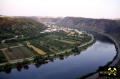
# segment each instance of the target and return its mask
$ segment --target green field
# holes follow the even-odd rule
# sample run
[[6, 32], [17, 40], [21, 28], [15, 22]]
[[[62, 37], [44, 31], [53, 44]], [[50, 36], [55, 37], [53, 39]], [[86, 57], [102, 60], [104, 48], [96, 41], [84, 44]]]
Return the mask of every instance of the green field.
[[0, 63], [6, 62], [7, 61], [5, 57], [5, 56], [1, 50], [0, 53]]
[[33, 56], [33, 54], [27, 47], [23, 46], [19, 47], [11, 48], [5, 50], [6, 55], [7, 55], [9, 60], [22, 59], [27, 58]]
[[52, 32], [48, 34], [45, 34], [45, 35], [38, 38], [39, 39], [30, 40], [30, 43], [35, 46], [43, 50], [48, 54], [54, 53], [58, 53], [67, 49], [70, 49], [76, 46], [76, 45], [80, 45], [90, 40], [91, 38], [92, 37], [85, 35], [87, 34], [81, 35], [84, 37], [76, 36], [68, 36], [66, 32]]

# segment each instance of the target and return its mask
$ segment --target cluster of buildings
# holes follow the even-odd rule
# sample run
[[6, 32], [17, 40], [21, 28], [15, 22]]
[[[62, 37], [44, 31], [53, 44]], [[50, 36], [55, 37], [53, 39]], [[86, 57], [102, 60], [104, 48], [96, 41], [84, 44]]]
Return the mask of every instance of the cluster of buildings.
[[84, 32], [79, 31], [76, 29], [72, 29], [65, 27], [59, 26], [54, 24], [50, 24], [46, 27], [49, 27], [47, 29], [40, 33], [50, 32], [54, 32], [55, 31], [60, 32], [58, 31], [63, 31], [67, 33], [69, 34], [67, 35], [73, 35], [71, 36], [78, 34], [79, 34], [79, 35], [83, 33]]

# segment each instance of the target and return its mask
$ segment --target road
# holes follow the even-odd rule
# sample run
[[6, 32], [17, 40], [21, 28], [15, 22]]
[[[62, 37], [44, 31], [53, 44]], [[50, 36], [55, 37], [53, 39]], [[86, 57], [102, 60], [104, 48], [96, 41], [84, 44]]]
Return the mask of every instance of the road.
[[[14, 48], [23, 46], [25, 45], [19, 44], [16, 46], [12, 46], [8, 48]], [[3, 50], [9, 49], [7, 48], [3, 48], [1, 49], [0, 50], [4, 51]]]
[[90, 41], [83, 44], [77, 47], [82, 47], [87, 45], [93, 42], [94, 40], [94, 36], [92, 34], [88, 34], [91, 36], [91, 40]]

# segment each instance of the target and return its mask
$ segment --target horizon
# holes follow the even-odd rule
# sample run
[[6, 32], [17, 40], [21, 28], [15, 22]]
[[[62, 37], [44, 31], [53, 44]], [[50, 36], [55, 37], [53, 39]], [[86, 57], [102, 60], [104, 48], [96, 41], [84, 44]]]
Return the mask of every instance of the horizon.
[[31, 17], [35, 17], [39, 18], [37, 17], [42, 18], [64, 18], [69, 17], [76, 18], [80, 18], [93, 19], [100, 19], [113, 20], [120, 20], [120, 18], [95, 18], [83, 17], [77, 16], [79, 17], [75, 16], [66, 16], [62, 17], [56, 16], [58, 17], [50, 16], [16, 16], [18, 15], [14, 16], [4, 15], [0, 15], [0, 17], [27, 17], [25, 18], [29, 17], [27, 18]]
[[0, 0], [0, 15], [7, 16], [25, 16], [27, 17], [32, 16], [49, 17], [68, 17], [66, 16], [73, 17], [80, 17], [87, 18], [104, 19], [119, 19], [120, 17], [120, 0], [83, 0], [85, 1], [81, 0], [19, 0], [21, 1], [15, 0]]

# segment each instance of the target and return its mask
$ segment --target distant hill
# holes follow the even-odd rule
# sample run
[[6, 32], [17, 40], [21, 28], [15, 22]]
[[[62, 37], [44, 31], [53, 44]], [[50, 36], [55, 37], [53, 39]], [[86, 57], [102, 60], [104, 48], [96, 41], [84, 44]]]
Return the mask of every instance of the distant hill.
[[62, 19], [60, 18], [53, 18], [49, 17], [51, 18], [47, 17], [43, 17], [45, 18], [38, 18], [38, 21], [41, 22], [56, 22]]
[[93, 19], [89, 18], [75, 17], [71, 17], [57, 18], [53, 18], [49, 17], [51, 18], [47, 17], [32, 17], [32, 19], [33, 19], [40, 22], [44, 23], [45, 22], [51, 22], [52, 24], [52, 22], [58, 25], [66, 27], [76, 28], [80, 30], [93, 30], [103, 32], [109, 32], [107, 33], [116, 32], [120, 32], [120, 20], [116, 20], [102, 19]]
[[75, 17], [66, 17], [56, 22], [57, 25], [61, 25], [67, 27], [76, 28], [80, 30], [84, 30], [93, 31], [102, 32], [112, 35], [120, 41], [120, 20], [116, 20], [102, 19], [97, 19], [85, 18], [81, 18], [77, 17], [79, 18]]
[[7, 38], [12, 37], [16, 35], [23, 35], [27, 37], [30, 37], [37, 36], [40, 32], [41, 31], [47, 27], [43, 24], [34, 20], [28, 18], [20, 17], [0, 17], [0, 38], [2, 39], [3, 38]]
[[101, 19], [95, 19], [87, 18], [83, 18], [69, 17], [65, 17], [64, 19], [57, 21], [56, 25], [57, 24], [58, 25], [62, 25], [68, 27], [77, 28], [83, 30], [95, 30], [105, 32], [111, 32], [111, 30], [116, 30], [116, 32], [119, 27], [120, 29], [120, 22], [119, 22], [116, 20]]
[[36, 17], [32, 16], [34, 17], [28, 17], [30, 18], [37, 21], [42, 23], [49, 22], [54, 23], [61, 26], [67, 27], [76, 28], [80, 30], [85, 30], [92, 31], [103, 32], [111, 34], [114, 34], [114, 36], [120, 37], [120, 19], [115, 20], [105, 19], [94, 19], [90, 18], [76, 17], [63, 17], [65, 18], [61, 17], [59, 18], [45, 17]]
[[59, 17], [60, 18], [47, 17], [43, 17], [37, 16], [34, 16], [30, 17], [26, 17], [29, 18], [38, 22], [44, 23], [48, 22], [47, 23], [51, 22], [49, 23], [55, 23], [63, 18]]

